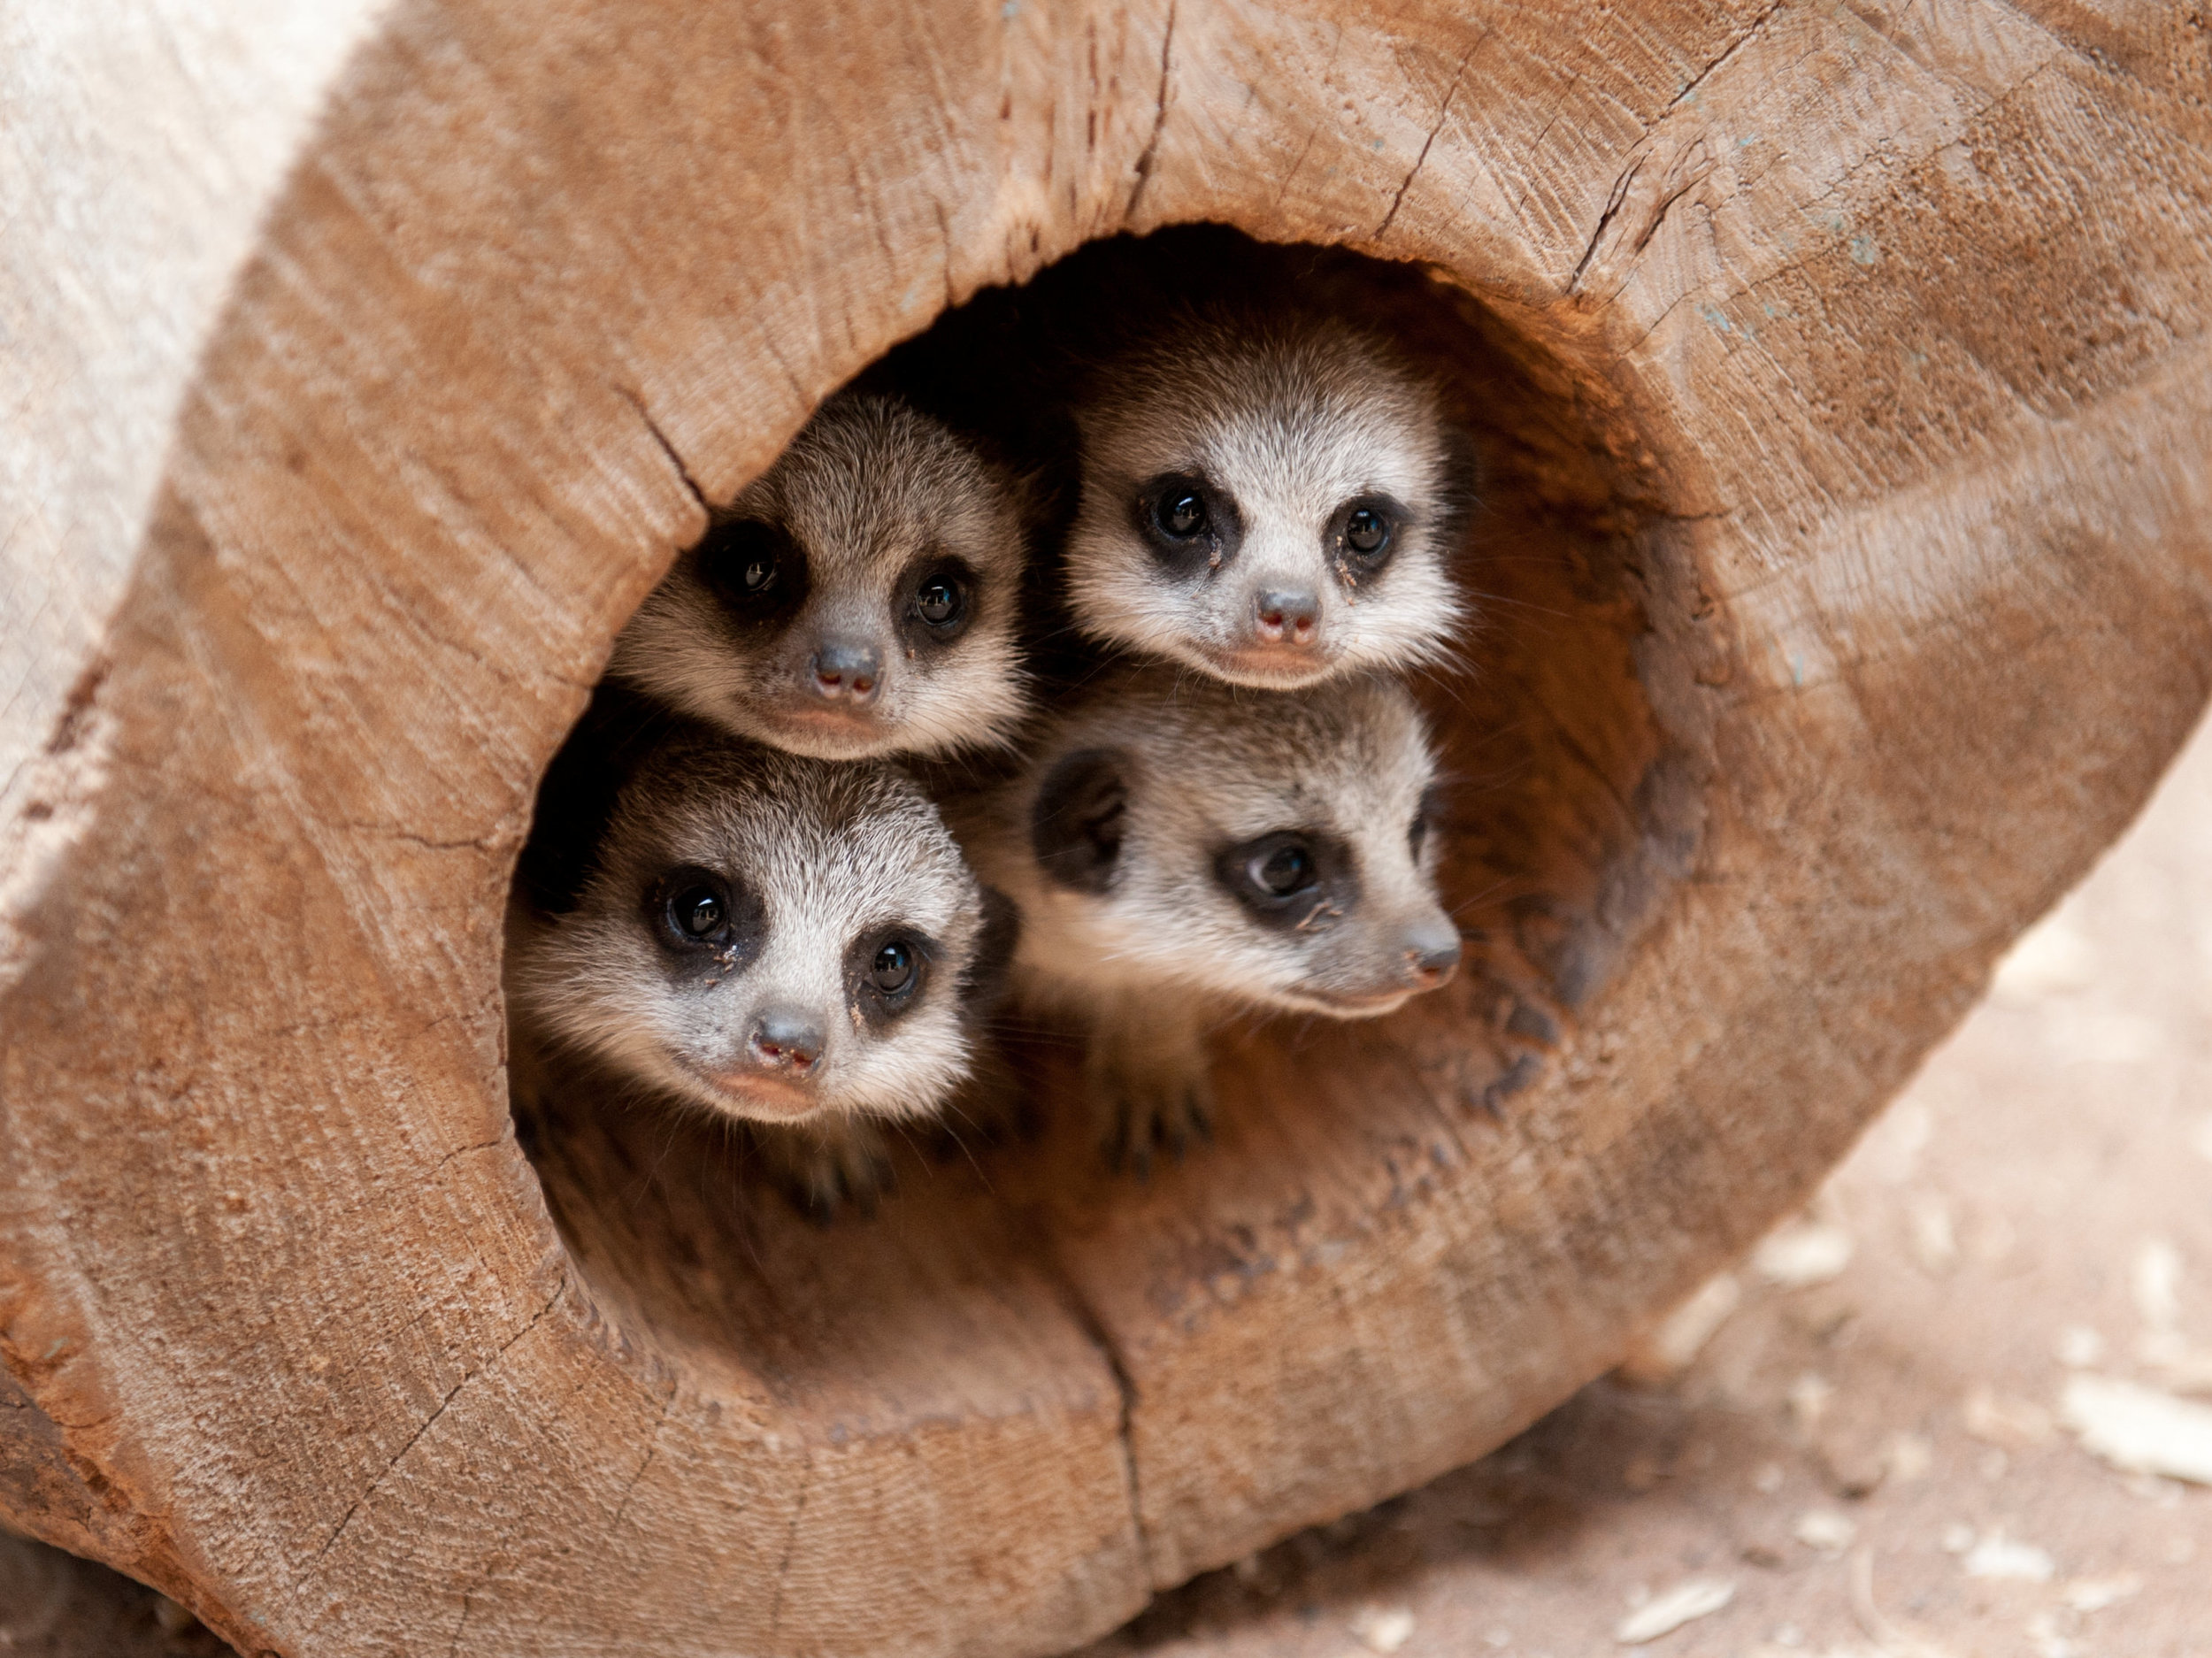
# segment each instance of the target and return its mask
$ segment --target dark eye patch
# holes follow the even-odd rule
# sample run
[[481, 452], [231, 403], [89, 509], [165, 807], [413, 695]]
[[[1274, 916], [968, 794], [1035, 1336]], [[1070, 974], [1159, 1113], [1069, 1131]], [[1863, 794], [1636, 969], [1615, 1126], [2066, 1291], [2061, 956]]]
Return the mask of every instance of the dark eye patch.
[[981, 581], [972, 565], [958, 556], [934, 549], [912, 561], [902, 573], [892, 589], [895, 624], [910, 646], [923, 649], [947, 646], [966, 634], [979, 614]]
[[1316, 933], [1333, 925], [1355, 906], [1360, 892], [1348, 848], [1333, 835], [1310, 831], [1286, 829], [1224, 848], [1215, 856], [1215, 877], [1250, 915], [1271, 928]]
[[1402, 504], [1384, 495], [1356, 495], [1340, 505], [1332, 518], [1327, 537], [1330, 554], [1342, 571], [1356, 579], [1380, 572], [1398, 549], [1411, 515]]
[[1067, 755], [1054, 766], [1042, 781], [1032, 809], [1031, 834], [1033, 852], [1047, 877], [1061, 887], [1096, 895], [1110, 890], [1117, 872], [1125, 825], [1128, 790], [1121, 755], [1108, 749], [1090, 749]]
[[1202, 477], [1188, 473], [1170, 473], [1156, 477], [1139, 487], [1133, 504], [1135, 526], [1156, 560], [1172, 574], [1186, 576], [1218, 568], [1233, 556], [1241, 541], [1241, 521], [1233, 499]]
[[733, 621], [747, 625], [776, 626], [803, 605], [810, 581], [804, 552], [783, 526], [752, 518], [730, 518], [713, 524], [693, 553], [700, 580]]
[[670, 957], [685, 965], [727, 971], [745, 967], [757, 956], [765, 934], [764, 909], [757, 894], [718, 871], [692, 864], [668, 870], [646, 885], [641, 904], [648, 926]]
[[894, 925], [869, 930], [855, 939], [846, 953], [846, 973], [849, 1001], [869, 1025], [879, 1028], [913, 1009], [922, 1001], [940, 946], [931, 936], [907, 925]]

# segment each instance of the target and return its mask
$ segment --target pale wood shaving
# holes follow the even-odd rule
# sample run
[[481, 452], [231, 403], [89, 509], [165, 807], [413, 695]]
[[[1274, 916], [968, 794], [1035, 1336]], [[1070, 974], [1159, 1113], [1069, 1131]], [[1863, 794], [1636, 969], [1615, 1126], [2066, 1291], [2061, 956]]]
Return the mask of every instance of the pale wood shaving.
[[1692, 1577], [1659, 1594], [1617, 1624], [1615, 1639], [1623, 1645], [1640, 1645], [1658, 1639], [1686, 1624], [1721, 1610], [1732, 1600], [1737, 1588], [1733, 1581], [1712, 1577]]
[[2212, 1485], [2212, 1407], [2187, 1401], [2161, 1391], [2117, 1378], [2085, 1374], [2070, 1378], [2062, 1395], [2061, 1415], [2085, 1447], [2123, 1470]]

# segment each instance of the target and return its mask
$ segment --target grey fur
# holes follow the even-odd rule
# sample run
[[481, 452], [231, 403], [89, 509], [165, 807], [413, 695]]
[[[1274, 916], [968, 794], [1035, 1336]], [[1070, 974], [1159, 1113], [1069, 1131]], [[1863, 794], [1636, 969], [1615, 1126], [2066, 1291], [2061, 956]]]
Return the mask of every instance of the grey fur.
[[[654, 747], [622, 789], [574, 910], [560, 914], [511, 905], [505, 975], [512, 1045], [539, 1071], [557, 1054], [645, 1093], [753, 1124], [772, 1171], [817, 1209], [868, 1195], [889, 1175], [879, 1123], [933, 1117], [971, 1070], [973, 1054], [964, 1002], [984, 928], [979, 887], [935, 809], [902, 771], [883, 763], [829, 764], [731, 743], [695, 726]], [[663, 920], [669, 873], [688, 867], [721, 880], [741, 925], [721, 948], [681, 940]], [[865, 979], [877, 942], [895, 936], [921, 956], [919, 982], [890, 1012]]]
[[[1250, 692], [1157, 664], [1121, 670], [1046, 724], [1018, 777], [983, 797], [947, 798], [948, 813], [982, 878], [1018, 902], [1024, 917], [1011, 985], [1032, 1009], [1079, 1017], [1091, 1027], [1087, 1077], [1110, 1153], [1141, 1162], [1156, 1141], [1172, 1148], [1204, 1127], [1210, 1110], [1202, 1038], [1207, 1025], [1243, 1006], [1348, 1019], [1378, 1017], [1451, 977], [1460, 940], [1435, 889], [1435, 836], [1420, 832], [1436, 770], [1425, 721], [1407, 690], [1385, 676], [1353, 674], [1316, 692]], [[1314, 885], [1263, 904], [1252, 876], [1267, 848], [1294, 833], [1311, 855]]]
[[[608, 676], [739, 736], [825, 760], [939, 752], [999, 740], [1026, 706], [1016, 639], [1026, 536], [1018, 482], [946, 426], [894, 397], [848, 393], [826, 402], [775, 464], [716, 518], [705, 541], [683, 554], [617, 640]], [[806, 572], [804, 599], [782, 609], [724, 598], [704, 566], [735, 526], [773, 526], [800, 551]], [[917, 582], [956, 560], [972, 573], [966, 627], [948, 641], [917, 619]], [[864, 704], [835, 691], [824, 695], [817, 669], [826, 652], [849, 648], [876, 658], [872, 694]]]
[[[1440, 659], [1465, 611], [1449, 572], [1454, 512], [1451, 453], [1436, 390], [1382, 342], [1337, 319], [1314, 317], [1262, 318], [1215, 310], [1191, 312], [1095, 368], [1074, 411], [1080, 435], [1081, 496], [1067, 544], [1066, 596], [1076, 626], [1094, 640], [1170, 659], [1239, 684], [1278, 689], [1310, 686], [1344, 672], [1414, 665]], [[1215, 541], [1171, 545], [1149, 526], [1161, 479], [1202, 480], [1217, 503]], [[1371, 568], [1347, 545], [1346, 518], [1358, 503], [1377, 503], [1394, 522], [1387, 553]], [[1313, 603], [1312, 626], [1302, 638], [1264, 619], [1280, 610], [1274, 595], [1304, 595]]]

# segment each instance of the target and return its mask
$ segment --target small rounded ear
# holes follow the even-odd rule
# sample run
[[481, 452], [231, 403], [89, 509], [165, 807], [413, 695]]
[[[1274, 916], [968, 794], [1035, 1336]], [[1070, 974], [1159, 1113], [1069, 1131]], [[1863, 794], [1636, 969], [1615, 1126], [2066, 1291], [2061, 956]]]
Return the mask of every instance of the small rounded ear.
[[1041, 782], [1032, 810], [1031, 836], [1033, 855], [1047, 878], [1057, 885], [1079, 892], [1101, 895], [1110, 889], [1117, 873], [1125, 826], [1128, 790], [1122, 756], [1110, 749], [1085, 749], [1067, 756], [1056, 764]]
[[960, 994], [963, 1008], [972, 1017], [987, 1017], [996, 1009], [1005, 992], [1022, 925], [1019, 908], [1011, 898], [994, 888], [984, 887], [981, 895], [982, 921], [970, 963], [961, 977]]

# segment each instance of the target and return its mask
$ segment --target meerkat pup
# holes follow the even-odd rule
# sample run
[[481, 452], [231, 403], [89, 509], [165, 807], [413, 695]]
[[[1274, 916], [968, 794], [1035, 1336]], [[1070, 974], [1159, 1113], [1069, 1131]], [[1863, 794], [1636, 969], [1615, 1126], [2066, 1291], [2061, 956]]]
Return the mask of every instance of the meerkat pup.
[[617, 640], [608, 676], [733, 734], [821, 760], [938, 752], [998, 740], [1025, 709], [1017, 639], [1026, 535], [1018, 480], [941, 423], [892, 395], [849, 391], [826, 402], [775, 464], [714, 518], [703, 541], [684, 553]]
[[549, 778], [509, 917], [505, 981], [517, 1074], [594, 1074], [628, 1090], [746, 1122], [772, 1173], [803, 1205], [824, 1216], [846, 1201], [867, 1207], [890, 1177], [882, 1124], [933, 1117], [972, 1068], [972, 1043], [965, 1004], [986, 977], [995, 944], [979, 885], [934, 808], [902, 771], [881, 763], [830, 764], [730, 742], [715, 731], [604, 692]]
[[983, 878], [1018, 902], [1023, 917], [1012, 993], [1039, 1012], [1074, 1016], [1089, 1025], [1086, 1078], [1109, 1158], [1143, 1169], [1156, 1148], [1174, 1152], [1208, 1126], [1211, 1106], [1203, 1038], [1208, 1024], [1241, 1007], [1348, 1019], [1379, 1017], [1450, 979], [1461, 956], [1460, 935], [1439, 901], [1429, 817], [1435, 764], [1424, 718], [1406, 689], [1383, 676], [1353, 675], [1319, 692], [1252, 693], [1157, 664], [1119, 672], [1050, 723], [1021, 774], [990, 794], [952, 804], [954, 821]]
[[1075, 628], [1095, 641], [1161, 656], [1239, 685], [1277, 689], [1309, 687], [1346, 671], [1409, 666], [1440, 658], [1464, 611], [1449, 571], [1455, 513], [1454, 455], [1436, 390], [1381, 341], [1336, 318], [1248, 316], [1218, 306], [1188, 311], [1094, 366], [1071, 411], [1079, 434], [1079, 498], [1064, 548], [1064, 600]]

